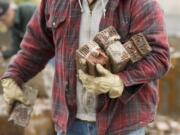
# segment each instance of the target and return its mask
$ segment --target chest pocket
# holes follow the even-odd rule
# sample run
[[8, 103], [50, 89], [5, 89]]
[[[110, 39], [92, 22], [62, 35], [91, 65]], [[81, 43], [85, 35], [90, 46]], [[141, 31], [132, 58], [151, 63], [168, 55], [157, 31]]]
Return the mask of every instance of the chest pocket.
[[68, 10], [69, 10], [68, 7], [68, 1], [60, 0], [54, 0], [50, 6], [48, 7], [49, 13], [48, 18], [46, 22], [46, 25], [48, 29], [52, 32], [52, 36], [54, 41], [54, 43], [57, 47], [60, 46], [62, 39], [65, 34], [66, 28], [67, 30]]
[[61, 0], [55, 0], [55, 2], [54, 0], [49, 8], [48, 6], [49, 12], [49, 17], [47, 21], [47, 26], [49, 29], [56, 30], [58, 27], [63, 25], [67, 19], [68, 11], [68, 5], [69, 5], [67, 1]]
[[47, 22], [47, 26], [48, 28], [53, 30], [58, 28], [59, 25], [60, 27], [60, 23], [61, 25], [64, 21], [65, 23], [66, 17], [67, 16], [59, 16], [52, 13], [51, 14], [49, 20]]

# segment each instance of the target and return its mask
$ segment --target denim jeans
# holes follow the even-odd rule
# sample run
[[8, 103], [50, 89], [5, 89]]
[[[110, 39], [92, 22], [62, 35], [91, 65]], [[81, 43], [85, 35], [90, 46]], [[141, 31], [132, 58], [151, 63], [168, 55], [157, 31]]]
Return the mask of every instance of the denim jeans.
[[[96, 123], [91, 123], [83, 121], [77, 120], [75, 120], [72, 124], [68, 130], [66, 135], [92, 135], [97, 135], [97, 132]], [[138, 129], [127, 134], [128, 135], [145, 135], [145, 129], [143, 128], [139, 128], [141, 129]], [[66, 134], [64, 134], [60, 132], [56, 134], [59, 135], [64, 135]]]
[[[71, 125], [68, 130], [66, 135], [92, 135], [96, 135], [97, 133], [96, 123], [94, 122], [90, 123], [92, 122], [87, 122], [79, 120], [75, 120]], [[63, 134], [60, 132], [56, 135], [64, 135], [66, 134]]]

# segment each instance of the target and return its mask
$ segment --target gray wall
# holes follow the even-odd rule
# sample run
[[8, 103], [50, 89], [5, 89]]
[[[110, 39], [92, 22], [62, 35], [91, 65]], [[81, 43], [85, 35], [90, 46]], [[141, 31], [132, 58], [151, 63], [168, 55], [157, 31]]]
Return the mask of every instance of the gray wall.
[[160, 4], [165, 13], [166, 26], [167, 32], [169, 36], [175, 35], [180, 37], [180, 24], [179, 26], [180, 22], [180, 0], [156, 0], [159, 1]]
[[180, 16], [180, 0], [158, 0], [161, 6], [165, 12], [165, 14], [169, 16], [169, 15], [172, 16], [172, 15], [175, 16]]

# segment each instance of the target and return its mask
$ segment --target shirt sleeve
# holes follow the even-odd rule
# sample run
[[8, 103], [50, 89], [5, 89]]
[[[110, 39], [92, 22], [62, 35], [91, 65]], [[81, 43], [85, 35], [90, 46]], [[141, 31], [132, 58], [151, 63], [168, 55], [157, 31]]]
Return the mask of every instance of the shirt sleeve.
[[46, 26], [46, 17], [45, 13], [48, 13], [48, 9], [47, 7], [46, 0], [42, 0], [40, 7], [35, 11], [35, 13], [32, 18], [27, 27], [27, 29], [24, 37], [21, 43], [21, 49], [16, 56], [16, 57], [10, 65], [2, 78], [12, 78], [20, 85], [24, 82], [28, 81], [30, 79], [43, 69], [46, 64], [48, 60], [54, 56], [54, 46], [51, 32]]
[[167, 36], [165, 31], [164, 16], [162, 10], [161, 10], [159, 5], [156, 0], [132, 0], [131, 10], [131, 14], [130, 35], [132, 35], [136, 34], [140, 32], [143, 32], [147, 39], [153, 51], [147, 56], [142, 60], [134, 64], [126, 70], [118, 74], [122, 80], [123, 80], [126, 87], [128, 87], [141, 84], [145, 84], [154, 80], [156, 80], [160, 78], [168, 71], [169, 67], [170, 56], [169, 55], [169, 46]]

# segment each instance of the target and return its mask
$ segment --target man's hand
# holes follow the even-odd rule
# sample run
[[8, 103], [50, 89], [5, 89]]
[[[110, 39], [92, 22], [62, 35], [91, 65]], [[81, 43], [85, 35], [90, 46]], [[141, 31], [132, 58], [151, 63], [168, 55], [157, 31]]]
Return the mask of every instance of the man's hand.
[[122, 81], [119, 76], [113, 74], [109, 71], [99, 64], [96, 65], [97, 70], [101, 76], [102, 77], [97, 77], [91, 76], [87, 74], [86, 74], [81, 70], [78, 71], [79, 77], [82, 83], [84, 88], [89, 91], [94, 93], [98, 95], [100, 94], [104, 94], [109, 92], [109, 97], [112, 98], [116, 98], [121, 96], [124, 89], [124, 85]]
[[30, 101], [28, 100], [26, 96], [24, 96], [24, 95], [21, 88], [17, 85], [13, 79], [8, 78], [6, 79], [1, 80], [1, 82], [3, 89], [3, 93], [4, 91], [3, 95], [4, 99], [8, 106], [8, 112], [10, 112], [15, 101], [18, 101], [28, 106], [30, 105]]

